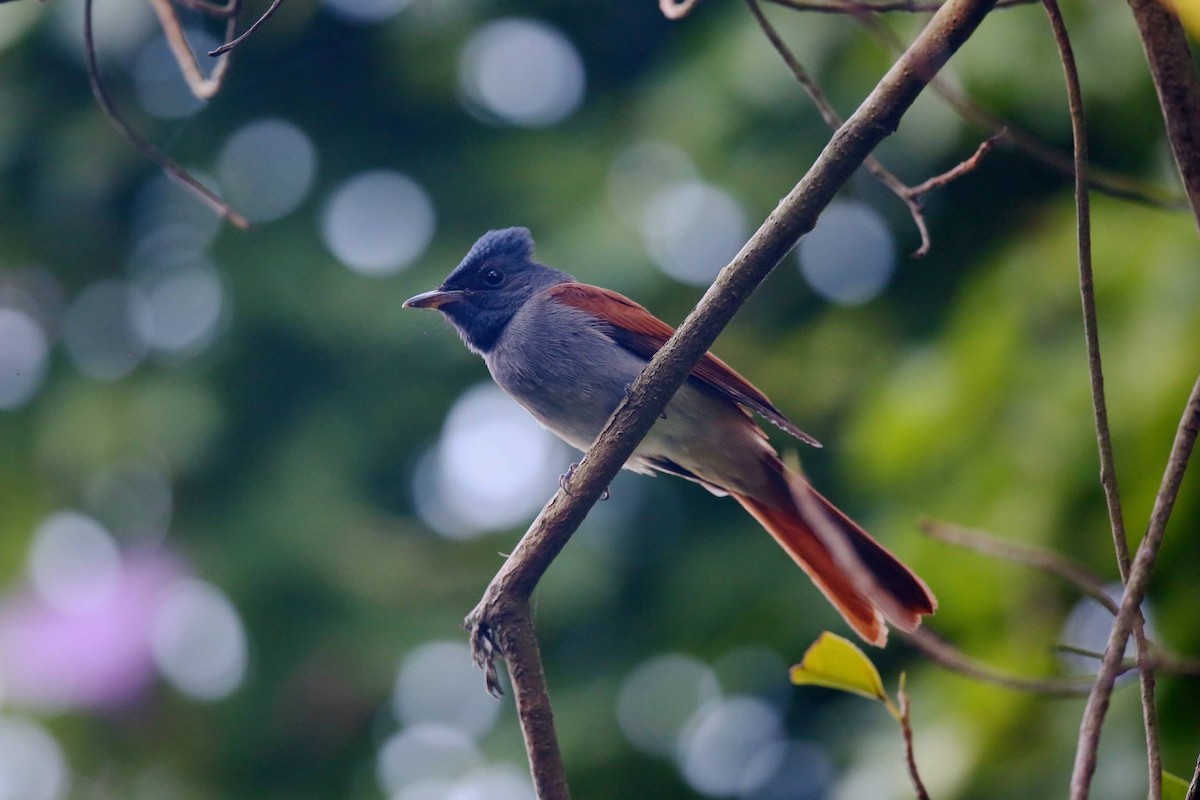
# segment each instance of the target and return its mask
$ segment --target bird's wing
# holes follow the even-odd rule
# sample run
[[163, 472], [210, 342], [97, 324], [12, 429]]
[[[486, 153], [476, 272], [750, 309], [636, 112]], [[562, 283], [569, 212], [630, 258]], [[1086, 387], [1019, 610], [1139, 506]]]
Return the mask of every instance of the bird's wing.
[[[586, 284], [570, 282], [556, 285], [547, 290], [557, 301], [592, 314], [607, 325], [606, 332], [622, 347], [648, 360], [661, 348], [674, 332], [673, 328], [656, 317], [642, 306], [617, 292]], [[778, 410], [768, 397], [711, 352], [706, 353], [692, 371], [692, 377], [739, 404], [756, 412], [780, 428], [804, 442], [817, 447], [821, 446], [818, 441], [800, 429]]]

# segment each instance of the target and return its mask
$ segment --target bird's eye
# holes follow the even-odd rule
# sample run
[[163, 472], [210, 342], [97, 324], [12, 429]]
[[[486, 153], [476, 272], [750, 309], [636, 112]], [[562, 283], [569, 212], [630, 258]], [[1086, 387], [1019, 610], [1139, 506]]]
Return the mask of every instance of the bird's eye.
[[482, 275], [482, 279], [485, 284], [491, 287], [498, 287], [503, 283], [505, 276], [501, 270], [493, 267], [483, 271]]

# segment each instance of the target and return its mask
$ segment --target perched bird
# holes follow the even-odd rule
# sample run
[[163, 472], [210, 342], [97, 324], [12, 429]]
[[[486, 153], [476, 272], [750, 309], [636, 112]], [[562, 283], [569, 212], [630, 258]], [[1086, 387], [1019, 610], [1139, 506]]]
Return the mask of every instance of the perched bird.
[[[640, 305], [613, 291], [578, 282], [570, 275], [534, 261], [531, 232], [524, 228], [510, 228], [486, 233], [437, 289], [409, 298], [403, 307], [437, 309], [452, 323], [469, 349], [483, 357], [495, 382], [549, 430], [583, 452], [590, 447], [639, 372], [674, 331]], [[863, 640], [881, 646], [887, 642], [886, 621], [908, 632], [936, 609], [936, 599], [921, 579], [793, 471], [786, 467], [750, 414], [751, 410], [806, 443], [820, 445], [789, 421], [762, 392], [709, 352], [694, 369], [624, 467], [644, 475], [663, 471], [698, 483], [716, 495], [733, 497], [768, 531], [808, 575]]]

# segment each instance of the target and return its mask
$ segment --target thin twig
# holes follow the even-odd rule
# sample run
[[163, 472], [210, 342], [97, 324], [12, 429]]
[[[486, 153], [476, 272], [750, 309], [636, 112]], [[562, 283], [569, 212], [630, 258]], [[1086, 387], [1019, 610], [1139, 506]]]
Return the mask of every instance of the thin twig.
[[[807, 72], [781, 38], [762, 10], [757, 0], [745, 0], [763, 32], [809, 97], [828, 126], [836, 130], [842, 123], [842, 119], [825, 96], [823, 91]], [[919, 258], [927, 255], [931, 244], [930, 236], [920, 200], [911, 191], [908, 186], [885, 167], [873, 154], [865, 160], [864, 164], [870, 173], [896, 195], [907, 206], [919, 233], [921, 243], [912, 256]]]
[[214, 57], [223, 56], [246, 40], [250, 36], [277, 11], [283, 0], [274, 0], [266, 11], [244, 32], [235, 38], [227, 41], [219, 47], [213, 50], [209, 51], [208, 55]]
[[908, 192], [911, 197], [917, 198], [932, 191], [943, 187], [974, 170], [977, 169], [983, 158], [1001, 141], [1007, 139], [1007, 130], [1001, 129], [979, 144], [974, 154], [946, 172], [928, 179], [922, 183], [908, 188]]
[[983, 554], [1031, 567], [1040, 571], [1060, 578], [1087, 596], [1093, 599], [1115, 615], [1118, 611], [1118, 605], [1108, 594], [1102, 580], [1076, 562], [1055, 552], [1023, 543], [1002, 539], [982, 531], [940, 521], [924, 520], [917, 526], [927, 536], [946, 543], [970, 549]]
[[[979, 106], [946, 75], [938, 75], [930, 84], [930, 88], [966, 121], [986, 130], [1006, 132], [1005, 141], [1019, 151], [1068, 177], [1074, 176], [1073, 157], [1064, 154], [1035, 136]], [[1185, 209], [1189, 207], [1187, 198], [1124, 174], [1089, 164], [1088, 181], [1090, 189], [1115, 197], [1173, 210]], [[872, 14], [856, 14], [855, 19], [870, 30], [888, 49], [898, 53], [905, 46], [892, 31]]]
[[[1043, 0], [1063, 66], [1073, 135], [1075, 200], [1077, 217], [1077, 249], [1086, 346], [1100, 464], [1100, 478], [1106, 500], [1114, 549], [1122, 582], [1128, 581], [1130, 559], [1113, 452], [1104, 385], [1094, 288], [1090, 216], [1090, 201], [1087, 182], [1088, 144], [1080, 80], [1068, 31], [1056, 0]], [[1162, 775], [1155, 693], [1156, 680], [1150, 661], [1143, 616], [1139, 607], [1132, 625], [1135, 639], [1146, 745], [1149, 794], [1150, 800], [1161, 800]]]
[[[521, 660], [515, 665], [504, 648], [519, 644], [521, 638], [496, 625], [528, 614], [528, 600], [542, 575], [665, 408], [669, 400], [747, 298], [804, 235], [814, 227], [818, 216], [873, 149], [894, 130], [930, 79], [965, 42], [990, 10], [994, 0], [948, 0], [845, 124], [838, 129], [810, 169], [721, 273], [680, 327], [640, 373], [571, 478], [569, 490], [560, 486], [496, 575], [466, 622], [477, 649], [483, 642], [499, 645], [516, 693], [550, 707], [541, 669], [527, 669], [527, 651], [512, 656]], [[561, 764], [544, 757], [541, 736], [552, 736], [552, 727], [536, 731], [525, 730], [531, 769], [536, 777], [545, 771], [545, 785], [565, 787]], [[476, 654], [486, 665], [492, 654], [476, 649]]]
[[1034, 678], [1015, 675], [998, 670], [969, 656], [927, 628], [921, 628], [913, 632], [902, 634], [906, 639], [941, 667], [979, 681], [1015, 691], [1062, 698], [1087, 696], [1093, 681], [1087, 677], [1060, 677]]
[[[941, 521], [927, 520], [919, 524], [919, 530], [933, 539], [1008, 561], [1030, 567], [1063, 580], [1084, 595], [1095, 601], [1115, 616], [1119, 611], [1119, 604], [1108, 594], [1103, 580], [1076, 562], [1056, 552], [1024, 543], [1003, 539], [983, 531]], [[1177, 675], [1200, 676], [1200, 659], [1180, 655], [1156, 643], [1146, 640], [1149, 646], [1148, 663], [1154, 670]], [[1080, 652], [1068, 645], [1058, 645], [1058, 649]], [[1125, 664], [1126, 668], [1136, 668], [1137, 664]], [[1095, 654], [1098, 662], [1103, 654]]]
[[919, 800], [931, 800], [928, 792], [919, 774], [915, 758], [913, 742], [913, 734], [910, 721], [910, 710], [911, 706], [902, 676], [898, 696], [900, 716], [899, 720], [901, 727], [904, 743], [906, 762], [913, 787]]
[[227, 219], [235, 226], [244, 230], [249, 229], [249, 222], [223, 200], [193, 177], [188, 171], [139, 135], [126, 123], [116, 110], [102, 85], [94, 42], [92, 19], [93, 0], [85, 0], [85, 17], [84, 32], [87, 73], [92, 92], [101, 108], [120, 133], [137, 149], [162, 169], [164, 173], [194, 193], [220, 216]]
[[1115, 619], [1097, 677], [1084, 712], [1071, 782], [1070, 800], [1087, 800], [1096, 765], [1096, 755], [1102, 727], [1126, 646], [1148, 586], [1181, 483], [1200, 429], [1200, 377], [1198, 377], [1186, 404], [1169, 456], [1147, 529], [1134, 558], [1119, 613]]

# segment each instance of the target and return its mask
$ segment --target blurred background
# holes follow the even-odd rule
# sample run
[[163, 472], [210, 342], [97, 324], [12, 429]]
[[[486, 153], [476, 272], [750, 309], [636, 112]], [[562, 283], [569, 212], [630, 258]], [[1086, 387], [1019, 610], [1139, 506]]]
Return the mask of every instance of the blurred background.
[[[147, 2], [96, 0], [97, 49], [110, 93], [129, 120], [253, 221], [249, 233], [226, 226], [122, 140], [96, 107], [84, 73], [81, 0], [0, 4], [0, 797], [17, 800], [72, 798], [345, 798], [522, 800], [533, 797], [511, 699], [493, 701], [469, 660], [461, 622], [574, 455], [490, 384], [484, 367], [434, 313], [401, 312], [402, 299], [436, 285], [487, 228], [530, 226], [542, 261], [634, 297], [674, 324], [811, 163], [829, 134], [742, 4], [712, 0], [673, 24], [648, 0], [555, 3], [472, 0], [292, 0], [237, 51], [226, 87], [207, 105], [188, 94]], [[715, 348], [827, 447], [798, 453], [814, 482], [924, 575], [942, 603], [930, 626], [974, 656], [1034, 676], [1093, 667], [1055, 655], [1057, 642], [1102, 649], [1108, 621], [1068, 587], [1025, 569], [921, 539], [916, 523], [936, 517], [1057, 550], [1116, 580], [1098, 469], [1080, 320], [1070, 183], [1019, 153], [1002, 147], [971, 174], [927, 198], [933, 251], [914, 261], [918, 238], [905, 207], [864, 173], [856, 178], [722, 336]], [[787, 683], [787, 671], [822, 629], [846, 629], [801, 572], [737, 506], [682, 481], [621, 476], [549, 572], [534, 601], [568, 773], [577, 797], [803, 799], [910, 796], [897, 728], [877, 703]], [[1098, 296], [1118, 468], [1131, 535], [1143, 530], [1182, 406], [1200, 363], [1200, 247], [1189, 215], [1097, 196], [1094, 212]], [[908, 671], [918, 760], [935, 798], [1061, 796], [1070, 771], [1082, 702], [1026, 697], [944, 673], [898, 640], [873, 655], [890, 687]], [[1174, 190], [1173, 171], [1133, 23], [1123, 9], [1067, 4], [1084, 83], [1095, 161]], [[994, 12], [951, 66], [976, 101], [1068, 152], [1061, 67], [1037, 5]], [[768, 8], [768, 14], [844, 115], [874, 86], [893, 56], [850, 19]], [[1182, 490], [1148, 602], [1156, 637], [1182, 653], [1200, 653], [1196, 587], [1200, 483], [1194, 468]], [[957, 164], [990, 132], [966, 124], [936, 98], [924, 96], [877, 155], [912, 184]], [[1108, 719], [1095, 798], [1128, 798], [1144, 792], [1144, 757], [1136, 688], [1123, 686]], [[1200, 741], [1197, 682], [1163, 676], [1159, 684], [1165, 768], [1189, 776]], [[196, 51], [218, 44], [219, 25], [183, 15]], [[894, 15], [885, 22], [908, 41], [925, 19]]]

